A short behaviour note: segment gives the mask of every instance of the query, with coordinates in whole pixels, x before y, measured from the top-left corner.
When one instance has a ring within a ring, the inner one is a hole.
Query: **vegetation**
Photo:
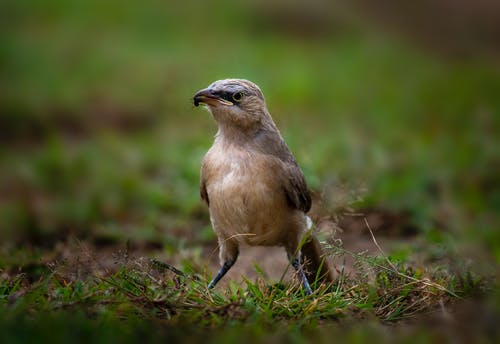
[[[80,334],[78,341],[119,339],[125,341],[172,339],[176,340],[203,337],[214,341],[235,339],[245,333],[256,339],[265,339],[271,332],[281,340],[307,338],[300,335],[302,331],[318,337],[322,332],[315,333],[333,322],[349,323],[363,321],[366,330],[370,330],[368,319],[379,319],[384,323],[400,322],[422,313],[433,313],[438,308],[462,297],[485,291],[481,279],[470,276],[454,276],[443,270],[415,270],[403,263],[356,254],[357,272],[355,276],[340,274],[337,284],[332,286],[320,285],[313,295],[306,297],[298,284],[279,283],[271,285],[262,277],[253,282],[245,279],[244,285],[231,283],[227,289],[220,291],[208,291],[205,277],[196,273],[185,273],[168,264],[142,257],[134,258],[125,252],[115,258],[118,265],[116,273],[100,267],[100,262],[90,260],[81,265],[58,263],[38,266],[38,272],[33,266],[31,274],[21,273],[2,281],[2,300],[5,305],[1,324],[9,330],[1,334],[10,342],[34,340],[41,334],[60,340],[68,340],[74,331]],[[54,322],[58,333],[43,327]],[[365,339],[367,334],[362,331],[355,335]],[[120,319],[127,319],[127,326],[116,321]],[[40,276],[37,280],[29,281],[37,272]],[[379,329],[375,332],[383,339],[383,332]],[[345,250],[338,250],[338,254],[347,254]],[[429,332],[425,337],[433,338]]]
[[[289,4],[286,12],[260,1],[244,4],[221,2],[192,5],[157,2],[125,6],[119,1],[50,1],[13,1],[0,5],[0,142],[0,342],[145,340],[270,341],[331,341],[332,335],[350,342],[400,340],[422,342],[445,338],[451,342],[466,332],[475,340],[494,341],[500,335],[493,325],[499,318],[498,268],[500,261],[500,233],[497,229],[500,200],[498,177],[500,150],[500,71],[494,57],[480,51],[463,59],[384,34],[375,24],[354,20],[350,12]],[[198,198],[199,164],[216,130],[210,115],[192,106],[191,96],[217,78],[245,77],[258,83],[266,94],[268,107],[304,171],[316,198],[312,214],[319,225],[339,274],[338,282],[331,287],[321,286],[311,297],[305,297],[290,276],[276,282],[266,276],[266,266],[254,267],[260,277],[208,291],[205,283],[214,269],[216,241],[210,227],[207,211]],[[296,12],[311,20],[296,24]],[[469,304],[473,304],[475,317],[467,318]],[[370,250],[357,249],[359,241]]]

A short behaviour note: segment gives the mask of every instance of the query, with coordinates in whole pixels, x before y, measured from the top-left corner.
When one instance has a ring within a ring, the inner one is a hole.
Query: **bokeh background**
[[[0,259],[3,267],[21,263],[42,250],[51,250],[73,237],[99,245],[132,243],[147,249],[152,248],[175,255],[184,248],[216,246],[206,210],[198,195],[199,165],[217,129],[209,114],[192,105],[192,95],[215,80],[229,77],[248,78],[262,87],[271,113],[303,169],[323,217],[328,213],[347,233],[356,226],[341,216],[347,211],[369,214],[379,235],[393,235],[420,239],[437,258],[451,250],[459,253],[476,272],[497,278],[500,255],[500,138],[500,4],[495,1],[421,1],[409,3],[392,0],[372,2],[363,0],[349,1],[147,1],[139,2],[107,1],[19,0],[0,3]]]

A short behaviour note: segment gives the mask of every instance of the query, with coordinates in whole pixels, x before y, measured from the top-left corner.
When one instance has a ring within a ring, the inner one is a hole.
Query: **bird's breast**
[[[276,244],[277,238],[289,211],[284,193],[271,163],[265,157],[246,152],[225,152],[226,154],[211,158],[210,177],[207,184],[207,191],[210,202],[210,214],[215,231],[221,233],[226,237],[236,237],[240,241],[252,244],[272,245]]]

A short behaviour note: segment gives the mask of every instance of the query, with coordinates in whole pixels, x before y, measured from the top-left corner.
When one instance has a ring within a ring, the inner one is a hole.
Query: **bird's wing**
[[[208,194],[206,188],[206,178],[205,163],[203,163],[202,166],[200,176],[200,196],[203,201],[205,201],[208,206],[209,206],[209,201]]]
[[[304,175],[299,167],[296,162],[294,163],[285,163],[285,172],[283,175],[283,185],[286,197],[290,205],[307,213],[311,207],[311,198]]]
[[[278,162],[281,168],[280,178],[288,201],[290,205],[307,213],[311,207],[311,198],[305,178],[293,155],[279,133],[276,131],[260,131],[256,138],[256,143],[257,147],[262,153],[273,156]]]

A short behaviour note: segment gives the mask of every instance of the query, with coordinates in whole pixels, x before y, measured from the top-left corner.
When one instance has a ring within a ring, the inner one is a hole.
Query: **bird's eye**
[[[240,92],[237,92],[232,95],[232,99],[237,102],[241,100],[243,96],[244,95]]]

